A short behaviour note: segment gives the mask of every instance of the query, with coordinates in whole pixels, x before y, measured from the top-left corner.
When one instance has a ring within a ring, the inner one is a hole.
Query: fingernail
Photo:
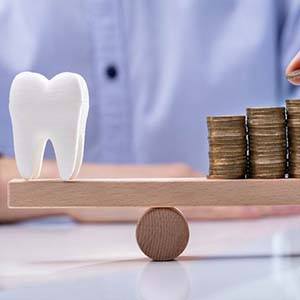
[[[299,79],[300,77],[300,69],[293,71],[287,74],[286,73],[286,78],[289,80]]]

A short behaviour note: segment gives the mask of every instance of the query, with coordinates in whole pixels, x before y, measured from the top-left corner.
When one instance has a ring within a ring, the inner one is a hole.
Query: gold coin
[[[247,145],[246,140],[241,140],[237,142],[235,141],[231,144],[229,141],[224,143],[225,142],[219,141],[214,141],[208,140],[208,143],[211,147],[211,149],[217,149],[224,150],[228,149],[232,150],[236,149],[236,150],[240,149],[244,148],[243,149],[247,147]]]
[[[248,125],[248,130],[252,130],[262,128],[268,129],[269,128],[280,128],[278,129],[285,127],[286,123],[286,122],[284,119],[280,120],[271,120],[273,119],[267,120],[265,119],[263,122],[259,120],[252,120],[247,123]]]
[[[247,113],[252,114],[261,114],[272,113],[270,114],[277,113],[281,113],[285,111],[285,107],[251,107],[246,109]]]
[[[245,121],[245,116],[243,115],[222,115],[218,116],[207,116],[207,121],[209,122],[232,121],[237,121],[241,122]]]
[[[254,145],[256,144],[250,144],[249,150],[251,154],[252,152],[257,153],[261,153],[268,152],[271,154],[269,155],[274,155],[274,152],[280,154],[284,153],[287,150],[285,145],[283,144],[262,144]]]
[[[300,125],[300,119],[296,118],[288,118],[287,123],[289,128],[290,127],[294,127],[298,128]]]
[[[209,174],[212,175],[224,176],[233,177],[240,177],[244,176],[244,178],[246,174],[245,170],[243,170],[233,173],[235,172],[223,172],[223,173],[212,171],[210,169]]]
[[[300,114],[300,108],[290,108],[287,112],[287,119],[299,118]]]
[[[253,135],[255,136],[249,136],[249,143],[262,144],[272,144],[281,145],[279,144],[285,145],[286,143],[286,136],[266,135],[261,135],[263,136],[257,135]]]
[[[299,126],[290,126],[286,127],[288,128],[288,134],[291,135],[297,135],[295,136],[299,135],[300,125],[300,124],[299,122]]]
[[[211,170],[222,172],[234,172],[245,169],[246,163],[245,161],[244,163],[240,163],[232,164],[234,163],[228,164],[211,164],[209,168]]]
[[[254,135],[284,135],[282,136],[286,135],[286,127],[279,128],[277,128],[263,129],[265,128],[257,129],[250,129],[248,130],[248,134],[250,137]]]
[[[288,107],[293,106],[299,106],[300,108],[300,99],[288,99],[284,102],[286,102],[286,106]]]
[[[214,139],[221,140],[229,141],[232,140],[246,140],[246,134],[235,133],[227,132],[222,135],[218,134],[221,132],[210,132],[208,136],[208,139],[211,140],[216,140]]]
[[[241,139],[246,140],[246,136],[244,135],[239,134],[241,133],[237,133],[235,134],[230,132],[228,133],[229,132],[224,133],[216,132],[212,132],[214,133],[210,133],[208,137],[210,140],[216,138],[221,138],[225,137],[223,138],[237,139]]]
[[[241,168],[246,165],[246,160],[242,161],[243,160],[235,162],[233,161],[222,161],[218,160],[218,161],[211,162],[211,169],[215,169],[228,168]]]
[[[232,167],[234,166],[229,167],[219,166],[213,166],[209,168],[209,170],[212,174],[212,172],[216,174],[224,174],[241,173],[245,173],[246,171],[246,166]]]
[[[256,147],[265,146],[271,146],[278,147],[283,146],[281,147],[286,147],[287,141],[286,143],[286,139],[281,139],[274,137],[273,140],[269,137],[267,136],[263,137],[263,136],[261,137],[252,137],[250,141],[249,139],[249,145],[252,146],[258,146]]]
[[[285,178],[285,173],[280,173],[278,174],[249,174],[249,178],[258,179],[276,179]]]
[[[242,144],[237,144],[241,146],[242,147],[234,147],[230,145],[229,144],[224,146],[223,144],[216,145],[214,144],[209,144],[210,146],[210,151],[208,152],[217,153],[229,153],[234,152],[232,153],[237,154],[245,152],[247,149],[246,145]]]
[[[243,179],[245,178],[245,174],[235,175],[218,175],[212,174],[207,177],[210,179]]]
[[[285,160],[286,158],[286,156],[284,155],[280,155],[276,154],[271,156],[266,153],[262,154],[251,153],[250,160],[253,161],[259,161],[263,159],[266,160],[264,159],[269,159],[271,157],[275,160]]]
[[[223,117],[219,118],[219,117],[212,119],[207,119],[207,125],[212,128],[219,128],[223,127],[226,128],[230,128],[234,127],[237,128],[241,128],[245,127],[246,123],[246,117],[244,116],[243,118],[239,119],[224,119]]]
[[[235,160],[239,160],[247,158],[247,153],[245,152],[243,153],[234,154],[230,155],[229,153],[223,154],[224,153],[216,154],[209,154],[209,159],[212,160],[222,159]]]
[[[286,172],[284,171],[288,168],[287,167],[285,164],[284,166],[272,167],[271,165],[267,165],[263,167],[258,167],[250,165],[248,169],[249,169],[250,172],[255,173],[261,173],[263,172],[267,174],[277,172]]]
[[[246,143],[246,137],[242,137],[238,136],[234,137],[230,136],[212,136],[208,138],[208,141],[212,143],[223,143],[228,144],[232,143],[232,144],[236,142],[242,143]]]

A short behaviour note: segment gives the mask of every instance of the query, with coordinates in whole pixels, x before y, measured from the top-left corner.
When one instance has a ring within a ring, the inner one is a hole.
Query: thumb
[[[299,51],[289,64],[286,69],[286,77],[291,83],[296,85],[300,85],[300,51]]]

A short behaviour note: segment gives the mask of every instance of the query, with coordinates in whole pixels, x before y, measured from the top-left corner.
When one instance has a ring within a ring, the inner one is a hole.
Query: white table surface
[[[20,225],[0,226],[0,300],[20,299],[24,300],[87,299],[165,299],[207,299],[211,300],[242,299],[300,299],[300,217],[294,217],[245,221],[199,222],[190,223],[191,237],[188,247],[178,261],[161,263],[151,262],[143,256],[135,242],[135,224],[78,225],[64,219],[49,219],[42,222],[31,222]]]

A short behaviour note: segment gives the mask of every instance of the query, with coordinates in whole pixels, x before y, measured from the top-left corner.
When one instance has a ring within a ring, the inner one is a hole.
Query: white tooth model
[[[68,180],[77,176],[81,166],[83,157],[86,124],[89,107],[89,100],[88,89],[85,80],[78,74],[65,72],[57,75],[50,80],[38,73],[22,72],[15,77],[11,85],[9,107],[13,128],[15,154],[17,166],[21,176],[26,179],[31,179],[39,177],[41,170],[45,147],[48,140],[52,142],[54,148],[60,176],[64,180]]]

